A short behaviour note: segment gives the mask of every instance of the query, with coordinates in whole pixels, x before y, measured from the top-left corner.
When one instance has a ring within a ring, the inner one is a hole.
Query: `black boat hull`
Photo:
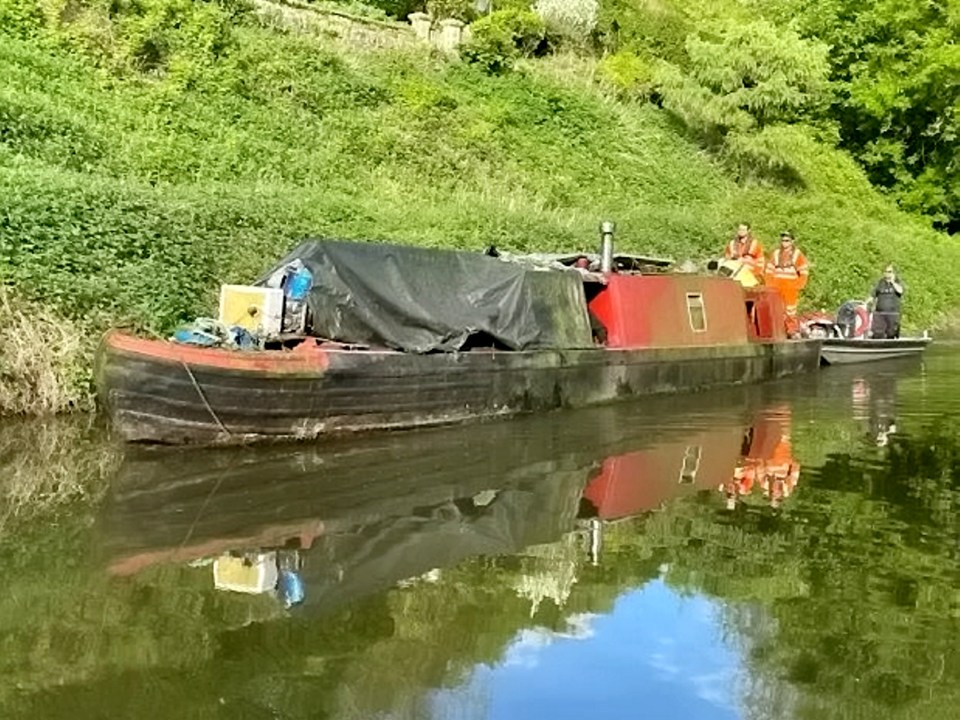
[[[604,349],[522,352],[481,351],[417,355],[395,352],[319,347],[306,353],[248,352],[203,349],[115,334],[106,338],[98,358],[98,393],[116,431],[125,441],[176,444],[234,444],[266,439],[310,439],[330,433],[423,426],[566,407],[583,407],[647,394],[696,390],[716,386],[751,383],[814,370],[820,362],[820,341],[808,341],[634,350]]]

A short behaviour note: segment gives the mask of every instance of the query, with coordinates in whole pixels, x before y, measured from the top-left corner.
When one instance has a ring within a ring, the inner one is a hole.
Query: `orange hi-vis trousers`
[[[784,302],[786,315],[785,321],[788,334],[799,332],[799,322],[797,316],[800,291],[806,283],[805,278],[801,279],[796,277],[790,278],[779,277],[776,275],[768,274],[766,278],[766,285],[777,290]]]
[[[775,250],[765,268],[765,285],[776,288],[784,301],[786,313],[785,323],[787,332],[795,335],[799,330],[799,323],[797,317],[799,294],[807,282],[809,270],[808,262],[804,254],[797,247],[791,248],[779,248]]]

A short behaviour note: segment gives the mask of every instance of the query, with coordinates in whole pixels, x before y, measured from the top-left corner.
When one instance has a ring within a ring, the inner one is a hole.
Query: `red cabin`
[[[738,283],[727,278],[681,274],[648,275],[609,274],[605,285],[589,301],[590,311],[606,328],[608,348],[650,348],[746,344],[752,341],[785,341],[782,300],[776,292],[766,288],[745,289]]]

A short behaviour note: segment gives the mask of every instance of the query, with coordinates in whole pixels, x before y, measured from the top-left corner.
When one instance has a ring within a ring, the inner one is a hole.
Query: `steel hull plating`
[[[119,333],[107,336],[99,354],[97,373],[100,398],[116,431],[125,441],[176,444],[230,444],[266,439],[308,439],[329,433],[422,426],[566,407],[581,407],[647,394],[695,390],[713,386],[749,383],[814,370],[820,359],[820,341],[812,341],[633,350],[600,348],[568,351],[505,352],[487,351],[417,355],[389,351],[355,350],[321,345],[297,352],[245,352],[206,349],[136,338]]]

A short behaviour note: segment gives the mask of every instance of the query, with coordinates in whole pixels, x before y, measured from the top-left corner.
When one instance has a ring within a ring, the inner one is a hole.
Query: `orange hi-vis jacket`
[[[746,265],[758,275],[763,271],[764,265],[764,253],[761,244],[752,236],[748,236],[744,242],[735,237],[726,246],[724,255],[726,259],[734,260],[738,260]]]
[[[809,264],[804,254],[795,246],[792,251],[785,253],[780,247],[775,250],[765,268],[766,274],[781,280],[792,280],[798,284],[797,290],[804,288],[809,274]]]
[[[777,289],[784,301],[786,312],[789,318],[796,317],[800,290],[807,284],[809,273],[809,267],[807,259],[799,249],[794,247],[791,252],[784,252],[781,247],[775,250],[765,268],[765,284]]]

